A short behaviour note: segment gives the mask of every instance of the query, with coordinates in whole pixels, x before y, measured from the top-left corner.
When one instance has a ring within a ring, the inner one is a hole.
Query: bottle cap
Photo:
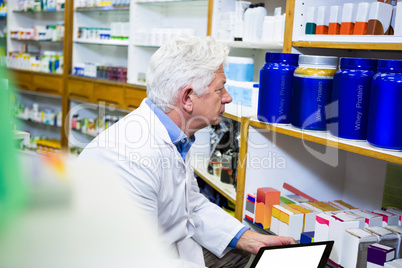
[[[299,54],[291,53],[281,53],[271,52],[267,52],[265,57],[265,61],[268,62],[282,62],[297,65],[298,60],[299,58]]]
[[[390,72],[388,71],[395,72],[402,72],[402,60],[378,60],[378,71],[381,72]]]
[[[322,66],[324,65],[334,67],[336,68],[338,64],[338,57],[330,56],[320,56],[304,55],[300,55],[299,58],[299,65],[303,65],[301,64],[308,65],[318,65]]]
[[[341,58],[340,61],[340,68],[343,69],[350,69],[369,70],[376,70],[377,68],[378,60],[374,59],[354,58]]]

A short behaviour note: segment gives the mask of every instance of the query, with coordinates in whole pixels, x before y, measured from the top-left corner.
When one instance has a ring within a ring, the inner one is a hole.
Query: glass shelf
[[[127,46],[129,45],[129,41],[127,40],[99,40],[81,39],[74,39],[74,43],[91,44],[100,45],[104,45],[123,46]]]
[[[129,11],[130,7],[129,5],[124,5],[120,6],[113,6],[95,7],[79,7],[75,8],[75,11],[78,12],[94,12],[105,11],[109,12],[118,11]]]

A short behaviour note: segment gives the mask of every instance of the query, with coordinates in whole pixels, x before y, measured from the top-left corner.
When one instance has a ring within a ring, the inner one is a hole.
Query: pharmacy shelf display
[[[56,95],[46,94],[23,90],[18,90],[17,94],[13,94],[12,110],[16,119],[16,126],[19,131],[23,131],[29,133],[30,139],[28,143],[24,145],[24,148],[32,150],[37,150],[39,145],[48,143],[54,145],[52,148],[55,149],[60,150],[61,146],[60,141],[62,128],[61,97]]]
[[[351,3],[351,1],[343,0],[332,0],[323,2],[316,0],[310,0],[306,1],[298,0],[288,0],[294,8],[294,21],[292,35],[292,47],[299,47],[324,48],[342,49],[365,50],[374,50],[397,51],[402,50],[402,36],[386,35],[327,35],[305,34],[306,24],[307,24],[306,20],[308,16],[309,8],[314,7],[323,6],[327,7],[327,16],[329,16],[329,6],[342,6],[346,3]],[[374,0],[359,0],[353,2],[355,10],[358,4],[363,2],[372,3],[377,2]]]
[[[207,35],[207,30],[209,10],[209,1],[203,0],[201,1],[152,1],[148,2],[142,1],[134,1],[130,8],[130,23],[131,35],[129,39],[129,52],[128,73],[128,83],[144,86],[146,84],[145,75],[151,56],[161,44],[174,37],[184,34],[191,34],[201,36]]]
[[[28,1],[10,1],[8,4],[7,29],[8,68],[38,72],[63,74],[64,51],[63,49],[64,31],[64,10],[59,7],[49,7],[47,11],[45,8],[37,7],[33,8],[28,5]]]
[[[74,20],[72,56],[72,69],[68,72],[73,75],[126,83],[127,81],[127,70],[129,55],[128,56],[130,10],[128,6],[88,7],[81,7],[78,0],[75,5],[73,16]]]
[[[130,112],[129,111],[116,108],[112,105],[107,105],[103,103],[98,104],[80,101],[74,99],[70,99],[70,110],[69,115],[70,128],[68,142],[69,140],[69,152],[74,155],[79,155],[83,148],[100,133],[108,128]]]

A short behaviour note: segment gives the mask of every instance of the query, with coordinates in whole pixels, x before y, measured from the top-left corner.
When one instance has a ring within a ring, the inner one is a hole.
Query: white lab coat
[[[229,250],[227,246],[231,240],[244,225],[207,199],[200,193],[189,158],[190,154],[187,154],[186,161],[184,161],[171,140],[166,129],[144,100],[138,109],[132,112],[101,134],[89,144],[81,154],[79,158],[98,162],[105,161],[114,165],[132,197],[151,220],[150,224],[155,232],[162,231],[165,235],[165,242],[174,249],[180,259],[189,261],[205,266],[201,245],[220,258]]]

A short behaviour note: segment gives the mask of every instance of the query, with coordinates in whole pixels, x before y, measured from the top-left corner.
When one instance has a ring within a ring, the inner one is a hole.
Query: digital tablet
[[[302,244],[285,245],[268,247],[262,247],[257,254],[250,268],[325,268],[331,251],[333,246],[334,241],[324,241],[326,242],[321,242]]]

